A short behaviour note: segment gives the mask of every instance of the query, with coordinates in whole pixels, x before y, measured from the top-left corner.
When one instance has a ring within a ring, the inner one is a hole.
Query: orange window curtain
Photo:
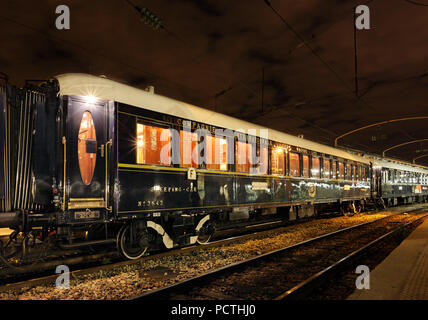
[[[206,136],[206,145],[205,147],[206,151],[206,155],[207,169],[216,170],[222,170],[224,171],[228,169],[227,164],[227,139],[220,137]]]
[[[333,161],[332,164],[332,177],[330,178],[335,179],[336,179],[337,175],[337,165],[336,167],[337,162],[335,161]]]
[[[271,155],[271,159],[272,165],[271,163],[272,170],[272,174],[283,175],[285,174],[285,153],[283,148],[279,147],[276,147],[272,149]]]
[[[303,176],[308,178],[309,176],[310,178],[309,163],[309,156],[305,155],[303,155]]]
[[[344,164],[341,162],[339,162],[339,176],[338,178],[343,180],[344,178],[345,180],[345,173]]]
[[[171,139],[169,129],[140,124],[137,124],[137,164],[171,165],[171,145],[170,143]]]
[[[266,145],[261,145],[260,148],[260,152],[258,168],[258,174],[267,174],[268,166],[268,146]]]
[[[252,156],[252,145],[244,142],[236,141],[236,171],[239,172],[249,172]]]
[[[180,131],[180,163],[182,167],[188,167],[197,168],[199,160],[198,145],[198,137],[197,133],[186,131]]]
[[[352,166],[349,164],[347,164],[346,167],[346,180],[351,180],[352,178]]]
[[[312,170],[311,168],[312,177],[316,178],[320,178],[320,159],[318,158],[312,158]]]
[[[299,154],[293,153],[291,153],[289,154],[290,158],[290,176],[292,176],[296,177],[300,176],[300,167],[299,158]]]
[[[323,164],[323,178],[330,178],[330,160],[326,159],[324,159]]]

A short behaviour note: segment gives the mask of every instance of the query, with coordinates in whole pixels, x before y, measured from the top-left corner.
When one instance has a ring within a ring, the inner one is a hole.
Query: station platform
[[[357,290],[346,299],[351,300],[428,300],[428,219],[424,219],[426,220],[420,225],[395,249],[390,254],[383,262],[370,272],[370,289],[365,289]]]

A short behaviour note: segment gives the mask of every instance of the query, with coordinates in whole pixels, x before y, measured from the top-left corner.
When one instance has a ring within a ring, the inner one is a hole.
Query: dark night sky
[[[0,70],[8,74],[13,82],[20,85],[27,79],[43,79],[67,72],[82,72],[101,75],[141,88],[153,85],[158,93],[296,135],[303,134],[307,138],[330,144],[342,133],[375,122],[406,117],[428,116],[428,0],[414,0],[427,6],[419,6],[404,0],[345,1],[341,0],[271,0],[272,6],[314,50],[324,63],[297,38],[263,0],[214,1],[202,0],[132,0],[136,5],[149,8],[160,17],[168,31],[152,29],[140,21],[138,13],[124,0],[42,0],[38,1],[2,0],[0,4]],[[428,138],[427,119],[401,122],[370,129],[346,138],[341,142],[355,148],[378,152],[401,142]],[[371,30],[357,31],[359,98],[354,95],[354,62],[353,7],[367,2],[371,12]],[[388,154],[408,160],[428,153],[428,143],[416,143]],[[60,30],[55,29],[55,7],[61,4],[69,5],[71,13],[71,30]],[[265,76],[262,112],[262,71],[263,67]],[[428,165],[428,156],[419,161]],[[215,94],[225,92],[215,100]]]

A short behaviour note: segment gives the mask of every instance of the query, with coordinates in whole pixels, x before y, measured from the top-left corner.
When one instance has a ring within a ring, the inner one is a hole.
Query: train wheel
[[[354,207],[353,203],[351,202],[348,203],[343,205],[342,204],[340,208],[340,212],[342,215],[349,216],[353,216],[355,214]]]
[[[132,260],[138,259],[142,257],[147,251],[149,247],[149,235],[148,231],[146,227],[139,223],[131,223],[122,227],[119,232],[117,236],[117,246],[119,251],[121,255],[127,259]]]
[[[204,244],[208,243],[211,239],[215,232],[215,226],[209,221],[205,222],[199,231],[197,240],[196,240],[198,244]]]

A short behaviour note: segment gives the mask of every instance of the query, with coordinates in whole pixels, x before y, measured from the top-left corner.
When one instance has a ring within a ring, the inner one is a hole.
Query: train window
[[[169,129],[158,127],[137,123],[137,164],[171,165],[171,146],[170,141],[171,139]]]
[[[309,164],[309,156],[305,155],[303,155],[303,177],[308,177],[306,178],[310,177]]]
[[[352,180],[352,168],[351,164],[346,164],[346,169],[345,176],[346,180]]]
[[[194,132],[180,130],[180,163],[182,167],[194,168],[198,167],[199,158],[198,147],[198,134]]]
[[[358,181],[362,181],[362,168],[359,164],[359,166],[357,166],[357,179]]]
[[[272,174],[284,175],[285,173],[285,155],[284,148],[278,147],[276,147],[272,149],[271,154],[271,168]]]
[[[207,169],[220,170],[224,171],[228,170],[227,159],[227,139],[222,137],[215,137],[207,135],[206,138],[206,156],[207,166],[206,164]]]
[[[336,179],[337,175],[337,163],[336,161],[332,161],[332,174],[331,178],[334,179]]]
[[[239,141],[236,141],[236,171],[239,172],[249,172],[250,167],[252,163],[253,155],[253,148],[252,144],[247,143]]]
[[[313,157],[312,160],[311,176],[315,178],[320,178],[320,158]]]
[[[402,171],[401,174],[401,183],[407,183],[407,173],[406,171]]]
[[[328,178],[326,179],[330,178],[330,160],[328,159],[324,159],[323,162],[323,178]]]
[[[299,154],[295,153],[289,153],[290,159],[290,176],[292,176],[296,177],[300,176],[300,165]]]
[[[342,180],[346,179],[345,178],[345,170],[344,163],[340,162],[338,162],[339,170],[339,174],[338,178]]]
[[[97,151],[97,146],[96,133],[92,115],[88,110],[83,113],[82,119],[80,125],[78,136],[78,156],[80,172],[82,180],[85,185],[89,185],[92,180],[96,163]]]
[[[268,145],[266,144],[261,144],[260,147],[259,161],[257,173],[260,174],[267,174],[268,164]]]

